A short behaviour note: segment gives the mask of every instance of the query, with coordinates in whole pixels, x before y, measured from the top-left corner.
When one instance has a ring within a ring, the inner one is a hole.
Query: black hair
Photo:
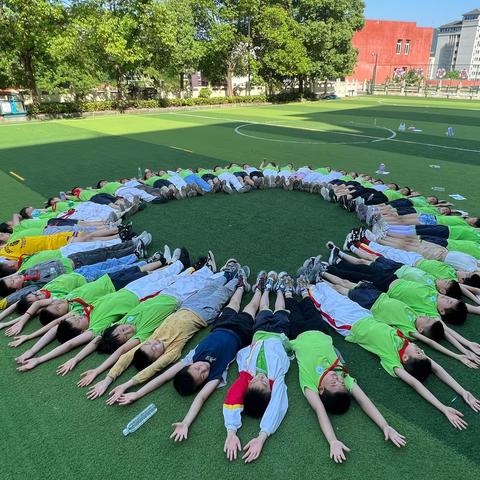
[[[397,191],[398,189],[399,191],[399,185],[397,183],[391,182],[390,181],[390,185],[391,185],[394,187],[390,189]]]
[[[408,191],[407,195],[411,195],[411,191],[410,187],[405,186],[405,187],[402,188],[409,190]]]
[[[57,327],[56,338],[60,343],[64,343],[79,335],[84,332],[78,328],[73,326],[68,320],[64,319],[64,320],[60,321]]]
[[[193,394],[200,386],[196,384],[195,380],[188,370],[188,366],[184,366],[179,372],[177,372],[173,379],[173,383],[174,387],[179,394],[183,396],[187,396]]]
[[[245,414],[251,417],[256,418],[261,418],[269,404],[271,397],[271,393],[269,390],[268,392],[254,387],[251,387],[246,390],[243,401],[244,405],[244,410]]]
[[[6,297],[16,291],[17,290],[9,287],[8,287],[5,281],[5,279],[1,279],[0,282],[0,297]]]
[[[480,228],[480,218],[476,218],[478,219],[475,221],[473,226],[476,228]]]
[[[458,282],[454,280],[450,281],[450,284],[446,289],[445,295],[453,298],[458,299],[462,298],[462,292],[460,286]]]
[[[26,212],[29,207],[24,207],[19,211],[19,215],[24,219],[29,219],[30,217]]]
[[[48,324],[59,317],[57,314],[50,311],[46,308],[40,311],[39,316],[40,323],[43,325],[47,325]]]
[[[441,321],[436,321],[429,326],[424,329],[423,334],[427,337],[437,342],[439,342],[444,339],[445,335],[445,332],[444,327]]]
[[[468,311],[466,305],[463,301],[457,301],[456,305],[452,307],[446,308],[444,313],[440,315],[444,321],[451,324],[458,325],[463,324],[466,320]]]
[[[440,208],[444,208],[447,209],[448,213],[444,212],[443,215],[450,215],[452,214],[452,210],[451,208],[447,206],[444,206]]]
[[[140,348],[135,351],[132,361],[132,364],[140,371],[146,368],[152,364],[153,363],[150,357]]]
[[[480,275],[476,274],[473,274],[469,277],[465,278],[464,283],[466,285],[472,286],[473,287],[480,288]]]
[[[45,202],[46,207],[51,207],[54,202],[55,204],[55,201],[53,197],[51,197],[47,199],[46,204]]]
[[[12,227],[5,222],[1,222],[3,223],[0,223],[0,232],[3,233],[12,233]]]
[[[340,415],[346,413],[350,407],[351,401],[351,397],[350,393],[346,391],[330,392],[326,389],[320,394],[320,398],[325,408],[328,413]]]
[[[439,200],[439,198],[437,196],[431,195],[429,197],[434,199],[434,201],[435,199],[434,204],[438,204]]]
[[[2,278],[9,275],[13,273],[15,273],[16,270],[12,267],[3,262],[0,262],[0,278]]]
[[[105,180],[102,179],[101,181],[100,179],[96,185],[96,189],[98,189],[102,188],[101,185],[102,182],[107,181]]]
[[[403,364],[406,371],[422,383],[424,383],[432,371],[432,367],[431,362],[429,358],[421,358],[409,357]]]
[[[104,331],[98,344],[97,350],[101,353],[105,353],[110,354],[116,351],[121,345],[117,338],[115,331],[117,325],[112,325]]]
[[[34,301],[28,300],[28,293],[27,295],[23,295],[19,300],[16,306],[16,310],[19,314],[23,315],[30,308]]]

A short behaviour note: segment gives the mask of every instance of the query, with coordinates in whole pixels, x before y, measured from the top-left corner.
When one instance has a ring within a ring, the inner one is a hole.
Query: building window
[[[402,39],[399,39],[398,41],[397,39],[396,54],[400,55],[402,51]]]
[[[410,50],[410,40],[406,40],[405,45],[404,54],[407,55],[409,54]]]

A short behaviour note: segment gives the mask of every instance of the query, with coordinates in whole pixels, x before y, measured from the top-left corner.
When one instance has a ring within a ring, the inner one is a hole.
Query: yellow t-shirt
[[[46,250],[56,250],[66,245],[73,236],[73,232],[61,232],[61,233],[50,235],[26,237],[7,243],[4,247],[0,249],[0,257],[4,257],[11,260],[19,260],[22,256],[29,255]]]

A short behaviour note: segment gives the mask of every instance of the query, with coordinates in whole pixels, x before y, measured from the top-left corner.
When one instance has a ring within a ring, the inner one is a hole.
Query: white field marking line
[[[393,130],[378,125],[375,127],[385,129],[395,134],[395,138],[394,136],[386,138],[363,135],[344,132],[329,131],[327,132],[332,133],[355,136],[363,136],[367,138],[373,138],[377,141],[387,141],[419,145],[437,148],[469,152],[476,153],[480,153],[480,150],[461,148],[463,147],[458,147],[428,143],[409,140],[404,140],[396,138],[396,134]],[[216,120],[220,120],[229,121],[237,123],[252,124],[264,125],[269,123],[264,123],[246,120],[240,120],[217,117],[193,115],[173,112],[169,112],[169,114],[185,115],[202,118],[210,118]],[[289,127],[292,128],[307,128],[305,127]],[[373,127],[375,125],[364,124]],[[365,142],[369,144],[374,142]],[[324,142],[328,144],[332,142]],[[305,141],[300,143],[306,143]]]

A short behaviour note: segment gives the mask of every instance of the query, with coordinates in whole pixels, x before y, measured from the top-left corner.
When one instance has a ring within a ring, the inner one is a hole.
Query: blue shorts
[[[370,310],[379,297],[383,293],[372,284],[367,282],[361,282],[354,288],[350,290],[348,294],[348,298],[353,301],[357,303],[362,307],[368,310]]]
[[[420,214],[418,218],[419,218],[419,222],[423,225],[437,225],[437,221],[435,216],[432,214]]]
[[[255,319],[254,332],[260,331],[264,331],[272,333],[284,334],[288,337],[290,333],[290,329],[289,312],[285,310],[278,310],[274,312],[268,309],[264,310],[261,310],[257,315]]]

